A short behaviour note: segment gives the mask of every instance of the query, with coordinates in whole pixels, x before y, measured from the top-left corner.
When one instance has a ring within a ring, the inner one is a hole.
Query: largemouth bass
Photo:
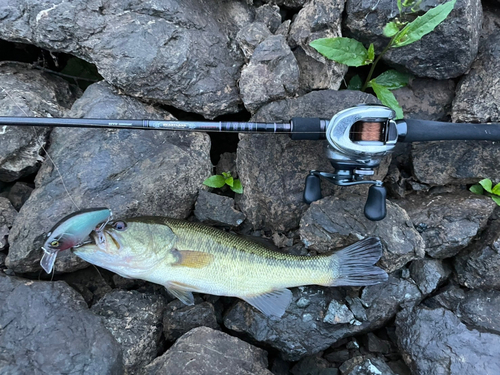
[[[297,256],[271,251],[264,246],[241,237],[197,223],[157,217],[143,217],[120,221],[116,221],[106,226],[99,236],[94,231],[91,235],[95,243],[73,248],[75,254],[88,262],[112,271],[126,278],[136,278],[164,285],[168,291],[187,305],[194,304],[193,292],[241,298],[266,315],[282,316],[291,301],[292,293],[286,288],[307,285],[338,286],[343,285],[360,286],[376,284],[387,280],[387,273],[374,265],[381,257],[382,249],[380,241],[375,238],[368,238],[329,255]]]

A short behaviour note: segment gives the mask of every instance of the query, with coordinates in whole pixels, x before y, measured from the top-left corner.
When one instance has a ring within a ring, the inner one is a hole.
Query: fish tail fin
[[[331,286],[362,286],[373,285],[387,281],[388,277],[387,273],[379,267],[373,265],[379,260],[382,255],[382,245],[379,239],[374,237],[368,237],[349,246],[331,255],[331,265],[334,271],[334,280]]]

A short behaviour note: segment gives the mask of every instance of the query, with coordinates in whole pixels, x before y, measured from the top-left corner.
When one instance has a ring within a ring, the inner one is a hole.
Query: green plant
[[[400,16],[394,20],[386,24],[383,30],[383,35],[391,39],[379,55],[375,59],[375,49],[372,42],[367,49],[361,42],[347,37],[323,38],[312,41],[310,45],[328,59],[353,67],[357,67],[372,64],[363,85],[360,75],[356,75],[349,81],[348,88],[364,91],[368,88],[372,89],[381,102],[395,111],[398,119],[403,118],[403,112],[394,95],[391,91],[406,86],[410,77],[408,74],[398,72],[394,70],[389,70],[381,74],[377,78],[372,78],[376,66],[380,59],[389,49],[403,47],[419,40],[425,35],[433,31],[449,14],[453,10],[456,0],[452,0],[446,3],[437,6],[410,22],[404,20],[404,16],[415,12],[421,0],[397,0]],[[411,11],[405,11],[408,7]]]
[[[230,189],[236,193],[241,194],[243,193],[243,188],[240,180],[232,178],[230,171],[224,172],[220,175],[214,175],[206,179],[203,184],[209,187],[216,188],[221,188],[227,185]]]
[[[494,186],[490,179],[484,179],[478,182],[480,183],[473,185],[468,189],[475,194],[480,195],[486,195],[491,197],[496,204],[500,206],[500,182]]]

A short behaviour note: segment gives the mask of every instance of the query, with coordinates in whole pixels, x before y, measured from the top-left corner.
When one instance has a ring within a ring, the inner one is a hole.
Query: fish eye
[[[115,230],[120,231],[124,231],[127,227],[126,223],[122,221],[116,221],[118,222],[114,222],[113,225],[112,225]]]

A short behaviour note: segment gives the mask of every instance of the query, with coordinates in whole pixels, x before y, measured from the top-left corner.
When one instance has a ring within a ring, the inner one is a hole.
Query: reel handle
[[[367,200],[364,209],[364,213],[367,218],[372,221],[379,221],[385,218],[386,214],[386,197],[387,193],[385,188],[381,185],[372,185],[369,189]]]

